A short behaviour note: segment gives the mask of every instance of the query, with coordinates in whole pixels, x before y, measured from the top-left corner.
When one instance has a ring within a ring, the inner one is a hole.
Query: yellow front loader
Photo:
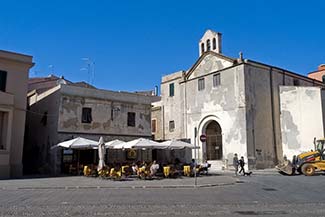
[[[300,175],[301,173],[307,176],[311,176],[314,175],[315,171],[325,171],[325,154],[324,150],[325,146],[325,138],[317,140],[315,138],[314,141],[315,151],[311,151],[302,153],[296,156],[294,156],[292,162],[288,160],[286,160],[282,163],[276,166],[280,173],[288,175],[294,175],[297,171]]]

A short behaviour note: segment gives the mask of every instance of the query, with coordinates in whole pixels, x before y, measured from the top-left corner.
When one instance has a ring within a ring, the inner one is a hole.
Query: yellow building
[[[29,69],[34,65],[32,61],[32,56],[31,56],[5,51],[0,50],[0,178],[18,177],[22,176],[23,167],[22,164],[22,158],[25,126],[26,106],[27,85],[28,79]]]

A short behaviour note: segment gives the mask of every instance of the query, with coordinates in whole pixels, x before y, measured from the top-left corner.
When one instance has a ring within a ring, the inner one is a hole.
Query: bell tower
[[[222,45],[221,47],[222,41],[222,34],[218,32],[215,32],[211,30],[207,30],[202,37],[199,42],[199,53],[200,57],[204,52],[211,51],[213,51],[217,53],[222,53]]]

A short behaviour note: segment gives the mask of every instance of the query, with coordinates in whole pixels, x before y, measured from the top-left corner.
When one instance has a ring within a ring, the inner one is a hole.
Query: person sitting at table
[[[201,171],[206,174],[208,174],[208,169],[210,166],[208,162],[206,161],[208,160],[204,160],[204,163],[202,165]]]
[[[151,166],[150,167],[150,176],[155,176],[159,168],[159,164],[157,164],[155,160],[154,160]]]
[[[174,162],[175,169],[178,171],[182,171],[182,165],[180,160],[178,159],[180,158],[176,158]]]
[[[145,178],[147,173],[146,172],[147,168],[147,164],[144,160],[140,165],[140,166],[138,170],[138,174],[137,172],[138,177],[143,178]]]
[[[133,175],[137,175],[139,171],[139,168],[137,164],[135,163],[133,163],[132,166],[132,171]]]

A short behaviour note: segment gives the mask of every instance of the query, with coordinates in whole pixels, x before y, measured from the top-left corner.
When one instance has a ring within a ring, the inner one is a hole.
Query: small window
[[[135,113],[133,112],[128,112],[127,115],[127,126],[134,127],[135,127]]]
[[[0,150],[5,150],[6,148],[7,137],[8,123],[8,112],[4,112],[0,111]]]
[[[201,52],[203,55],[204,51],[204,43],[201,43]]]
[[[5,71],[0,70],[0,91],[1,91],[5,92],[6,90],[7,74],[7,72]]]
[[[216,38],[213,38],[213,50],[217,49],[216,48]]]
[[[214,74],[213,77],[213,87],[216,87],[220,85],[220,74]]]
[[[200,78],[199,80],[198,78],[198,90],[200,91],[205,89],[205,82],[204,78]]]
[[[82,123],[91,123],[92,121],[92,109],[90,108],[85,108],[87,107],[83,108],[82,109]]]
[[[207,43],[207,51],[210,51],[211,49],[211,43],[209,38],[206,43]]]
[[[293,82],[294,87],[295,86],[299,86],[300,84],[300,83],[299,79],[294,79]]]
[[[325,84],[325,75],[323,75],[322,78],[322,83]]]
[[[169,84],[169,96],[172,96],[170,97],[174,96],[174,83],[170,83],[172,84]]]
[[[173,121],[169,121],[169,131],[172,132],[175,130],[175,122]]]
[[[151,124],[152,133],[156,133],[156,131],[157,129],[156,130],[157,126],[156,128],[157,122],[157,120],[156,119],[152,119]]]

